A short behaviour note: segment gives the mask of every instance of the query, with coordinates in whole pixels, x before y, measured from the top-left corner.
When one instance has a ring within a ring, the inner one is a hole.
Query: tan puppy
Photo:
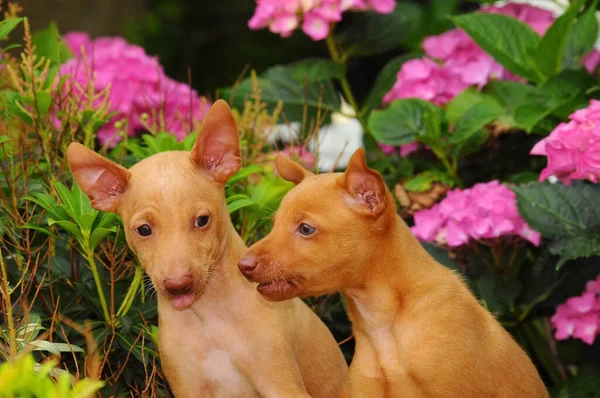
[[[225,101],[216,101],[203,123],[200,134],[191,152],[176,151],[160,153],[144,160],[127,170],[77,143],[72,143],[68,150],[68,159],[74,178],[89,197],[95,209],[119,213],[123,221],[127,240],[151,279],[158,293],[159,335],[159,348],[165,375],[177,397],[261,397],[265,398],[304,397],[336,398],[347,395],[347,365],[331,333],[313,312],[299,299],[283,303],[271,303],[260,296],[252,284],[240,276],[237,264],[247,249],[232,225],[225,200],[224,184],[241,167],[237,126]]]
[[[548,397],[547,392],[534,366],[526,354],[491,314],[482,307],[457,275],[434,260],[422,247],[396,212],[395,204],[380,175],[367,167],[363,149],[359,149],[352,157],[345,173],[314,175],[284,156],[277,157],[277,167],[281,177],[299,184],[287,194],[276,214],[272,232],[253,246],[239,264],[241,272],[252,281],[259,282],[258,289],[266,298],[276,301],[341,291],[346,300],[356,339],[356,352],[350,368],[350,397],[443,397],[478,398],[491,397],[524,398]]]

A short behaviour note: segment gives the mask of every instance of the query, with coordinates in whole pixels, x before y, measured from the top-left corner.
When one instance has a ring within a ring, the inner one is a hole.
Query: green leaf
[[[397,79],[397,75],[402,66],[405,62],[415,58],[419,55],[415,54],[409,54],[396,57],[387,63],[380,71],[369,93],[362,106],[361,113],[364,115],[368,114],[371,110],[381,105],[384,96],[390,91]]]
[[[329,59],[325,58],[308,58],[289,64],[290,75],[296,80],[301,82],[306,79],[309,82],[317,82],[326,81],[334,78],[338,79],[344,76],[345,72],[345,68],[343,64],[336,63]]]
[[[29,343],[32,346],[37,347],[33,350],[40,351],[46,351],[51,353],[55,355],[59,355],[63,352],[85,352],[81,347],[75,345],[71,345],[63,343],[55,343],[44,340],[36,340]]]
[[[11,138],[7,136],[0,136],[0,145],[11,141]]]
[[[12,19],[7,19],[0,22],[0,39],[4,38],[12,32],[19,24],[19,23],[23,21],[23,18],[10,18]]]
[[[560,259],[556,266],[558,268],[562,267],[567,262],[579,258],[585,258],[597,256],[600,256],[600,236],[596,230],[595,233],[586,232],[572,237],[563,237],[556,239],[550,244],[549,248],[552,253],[556,255],[560,255]]]
[[[423,8],[417,4],[400,1],[393,12],[389,14],[381,14],[371,11],[364,12],[354,16],[354,20],[352,24],[347,25],[347,28],[336,34],[336,38],[346,50],[346,54],[354,56],[363,56],[377,54],[385,52],[400,46],[403,42],[404,37],[413,33],[418,27],[418,21],[423,17]]]
[[[42,118],[46,115],[50,108],[52,102],[52,98],[50,93],[45,91],[37,91],[36,94],[37,106],[39,117]]]
[[[595,0],[572,27],[565,46],[564,55],[564,66],[574,68],[578,66],[582,57],[593,50],[598,36],[599,27],[596,15],[597,0]]]
[[[79,228],[76,224],[70,221],[57,220],[49,219],[48,222],[49,226],[55,225],[55,224],[59,226],[66,231],[71,235],[77,239],[81,241],[83,237]]]
[[[90,236],[89,247],[90,250],[94,250],[100,242],[113,232],[115,232],[116,228],[112,227],[114,228],[96,228],[92,233]]]
[[[376,140],[381,143],[391,145],[400,145],[412,143],[419,137],[426,137],[435,133],[428,131],[429,127],[426,122],[426,115],[430,115],[442,113],[442,110],[429,102],[417,99],[394,100],[389,107],[383,110],[377,110],[372,112],[368,119],[368,127]]]
[[[339,111],[341,104],[339,94],[331,81],[309,82],[298,81],[293,77],[289,68],[284,66],[274,66],[266,71],[258,80],[261,90],[261,100],[267,104],[269,110],[273,110],[279,101],[283,101],[282,121],[302,121],[305,114],[305,106],[310,118],[315,118],[319,109],[321,113]],[[233,106],[243,110],[244,101],[252,95],[252,85],[251,78],[246,78],[236,87],[223,90],[223,96],[227,98],[232,97]]]
[[[457,16],[452,18],[453,22],[462,29],[485,51],[510,71],[517,75],[533,81],[539,80],[538,74],[531,66],[529,62],[529,55],[531,51],[539,46],[540,38],[536,32],[526,24],[514,18],[499,14],[483,13],[476,12]]]
[[[505,112],[503,108],[497,101],[489,100],[475,105],[468,110],[456,123],[452,132],[449,142],[453,144],[459,144],[465,142],[487,125],[495,120]]]
[[[50,60],[53,66],[62,64],[72,57],[72,55],[68,47],[59,34],[58,29],[55,23],[51,23],[48,27],[32,34],[32,42],[36,47],[35,53],[39,56],[44,57]]]
[[[600,196],[600,186],[592,185],[574,180],[571,186],[567,187],[561,184],[536,183],[510,188],[517,194],[517,202],[520,214],[531,227],[547,237],[575,236],[584,231],[600,225],[600,210],[597,205],[597,201]]]
[[[435,169],[431,169],[424,172],[407,181],[402,187],[408,191],[417,192],[426,192],[432,188],[432,184],[436,182],[440,182],[450,186],[454,186],[454,182],[451,176],[444,172]]]
[[[42,227],[41,226],[29,223],[27,223],[19,226],[19,228],[24,229],[30,229],[38,231],[47,235],[55,238],[59,238],[59,236]]]
[[[4,53],[9,51],[12,49],[18,48],[22,47],[22,45],[17,43],[16,43],[3,47],[0,49],[0,53]]]
[[[476,105],[487,100],[489,100],[498,103],[494,98],[483,93],[475,88],[467,88],[457,95],[451,101],[446,104],[446,115],[450,124],[455,125],[459,119],[463,117],[466,112]]]
[[[60,199],[66,210],[71,216],[74,220],[78,222],[81,214],[81,210],[80,203],[73,198],[71,191],[65,186],[59,182],[55,182],[54,185],[56,189]]]
[[[247,198],[249,199],[242,199],[236,200],[232,202],[227,205],[229,213],[231,214],[238,210],[239,210],[246,207],[256,206],[258,205],[253,199]]]
[[[553,239],[549,248],[551,252],[561,256],[558,266],[562,266],[566,262],[575,258],[595,256],[600,255],[600,241],[598,233],[600,229],[600,210],[597,205],[597,199],[600,192],[600,186],[574,181],[569,188],[561,184],[530,184],[519,187],[511,187],[517,197],[517,204],[520,214],[532,229],[540,232],[545,238]]]
[[[436,261],[450,269],[455,271],[459,270],[457,265],[455,261],[449,256],[450,253],[446,250],[433,244],[429,243],[421,243],[422,245],[427,251]]]
[[[262,172],[263,171],[263,167],[258,165],[249,165],[242,168],[237,172],[228,180],[227,185],[229,185],[233,183],[244,179],[251,175]]]
[[[533,59],[536,65],[536,69],[546,78],[553,76],[562,68],[565,50],[570,31],[579,11],[586,0],[577,0],[571,4],[567,10],[559,17],[554,21],[541,40],[536,50],[533,54]]]

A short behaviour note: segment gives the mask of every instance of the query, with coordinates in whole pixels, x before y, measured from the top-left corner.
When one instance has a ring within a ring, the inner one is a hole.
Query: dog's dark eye
[[[309,236],[316,232],[316,228],[313,227],[305,223],[302,223],[299,228],[299,232],[304,236]]]
[[[194,225],[196,228],[200,228],[205,226],[208,224],[209,220],[209,216],[208,215],[204,215],[196,218]]]
[[[151,235],[152,234],[152,230],[150,226],[146,224],[145,224],[141,226],[137,228],[136,227],[136,232],[141,236],[146,237]]]

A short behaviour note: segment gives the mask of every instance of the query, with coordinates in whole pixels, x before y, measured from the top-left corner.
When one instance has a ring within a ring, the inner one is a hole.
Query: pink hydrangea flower
[[[257,0],[257,6],[254,14],[248,23],[249,29],[256,30],[268,27],[271,32],[278,34],[282,37],[289,37],[300,25],[304,33],[316,41],[323,40],[328,36],[331,24],[342,20],[342,14],[349,10],[362,10],[371,9],[376,12],[384,14],[391,13],[395,8],[395,0]]]
[[[444,61],[444,66],[452,73],[460,76],[463,82],[468,85],[477,85],[480,89],[492,78],[506,80],[514,80],[518,79],[478,46],[465,32],[459,29],[454,29],[439,35],[428,37],[423,44],[426,55]],[[510,3],[501,7],[494,6],[481,9],[482,12],[503,14],[521,20],[533,28],[538,34],[543,35],[554,20],[552,12],[525,4]]]
[[[515,194],[507,187],[496,181],[477,184],[471,188],[463,190],[457,189],[450,191],[444,199],[430,209],[420,211],[414,214],[414,225],[411,229],[415,236],[422,241],[446,244],[451,247],[456,247],[466,244],[471,240],[492,239],[504,236],[519,236],[529,241],[537,247],[540,242],[541,234],[531,229],[518,213]]]
[[[396,99],[407,98],[418,98],[429,101],[437,105],[444,105],[468,86],[458,76],[439,64],[427,58],[420,58],[411,60],[404,63],[398,74],[397,80],[393,87],[383,98],[383,103],[389,103]]]
[[[568,123],[560,123],[548,136],[537,143],[530,152],[533,155],[548,156],[548,165],[541,171],[539,179],[543,181],[550,176],[555,176],[568,186],[571,180],[589,180],[595,183],[599,182],[600,172],[600,100],[592,100],[587,108],[578,110],[569,116],[570,120]]]
[[[166,76],[156,57],[149,57],[142,48],[128,43],[120,37],[105,37],[92,40],[85,32],[73,32],[64,36],[65,41],[75,56],[60,67],[60,76],[70,75],[65,87],[83,98],[88,94],[81,91],[88,87],[89,77],[93,75],[94,81],[94,92],[98,93],[110,86],[110,110],[117,114],[97,132],[101,144],[110,143],[114,145],[119,138],[116,134],[115,122],[126,119],[128,123],[129,134],[133,135],[136,131],[145,129],[142,115],[147,115],[146,125],[152,125],[159,120],[164,120],[165,130],[182,138],[195,128],[209,109],[210,105],[206,98],[198,96],[197,92],[186,84],[176,82]],[[82,48],[87,56],[84,62]],[[102,100],[96,99],[95,106]]]
[[[398,150],[401,157],[404,157],[418,150],[420,146],[418,142],[414,142],[409,144],[400,145]],[[379,146],[384,154],[390,155],[397,151],[397,147],[393,145],[379,144]]]
[[[299,162],[303,167],[309,170],[313,169],[315,165],[316,159],[313,153],[305,148],[297,146],[288,146],[280,152],[292,159]]]
[[[572,337],[580,339],[591,346],[600,332],[600,275],[598,278],[587,283],[585,292],[580,296],[573,297],[557,307],[556,312],[552,317],[551,321],[555,329],[555,339],[562,340]]]
[[[600,53],[598,50],[594,49],[593,51],[586,55],[583,59],[583,64],[586,70],[591,74],[593,74],[600,63]]]

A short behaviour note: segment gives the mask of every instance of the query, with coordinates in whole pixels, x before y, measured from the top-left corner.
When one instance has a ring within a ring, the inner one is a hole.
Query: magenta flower
[[[296,146],[288,146],[279,152],[284,154],[293,160],[298,162],[305,168],[309,170],[313,169],[316,161],[314,154],[308,150],[302,147]]]
[[[576,111],[569,116],[570,120],[568,123],[560,123],[548,136],[537,143],[530,152],[533,155],[547,156],[548,164],[540,174],[539,180],[543,181],[551,176],[555,176],[568,186],[572,180],[589,180],[595,183],[599,182],[600,172],[600,101],[592,100],[587,108]]]
[[[384,14],[391,13],[395,8],[395,0],[257,0],[257,6],[254,14],[248,23],[249,29],[256,30],[268,27],[271,32],[278,34],[282,37],[289,37],[300,25],[304,33],[316,41],[323,40],[328,36],[331,24],[341,21],[343,13],[350,10],[362,10],[371,9],[376,12]]]
[[[598,50],[594,49],[593,51],[586,55],[583,59],[583,64],[586,70],[591,74],[593,74],[600,63],[600,53]]]
[[[120,37],[105,37],[92,40],[85,32],[73,32],[64,36],[65,41],[75,56],[61,66],[60,76],[70,75],[65,87],[81,97],[87,96],[84,92],[88,86],[90,76],[94,76],[94,91],[98,93],[110,86],[110,110],[117,114],[97,132],[101,144],[114,144],[120,139],[116,135],[115,122],[126,119],[128,123],[128,133],[132,135],[139,130],[144,130],[145,126],[158,124],[161,120],[165,131],[176,135],[180,139],[195,129],[208,110],[210,105],[206,98],[198,96],[197,92],[186,84],[176,82],[166,76],[156,57],[149,57],[142,48],[128,43]],[[84,62],[82,48],[87,56]],[[147,119],[143,120],[143,115],[147,115]],[[99,104],[100,98],[94,104]]]
[[[466,244],[471,240],[494,239],[503,236],[519,236],[537,246],[539,245],[541,236],[539,232],[532,230],[526,222],[522,219],[517,210],[515,193],[497,181],[490,182],[477,184],[471,188],[463,190],[457,189],[450,191],[442,201],[430,209],[420,211],[414,214],[414,225],[411,229],[415,236],[422,241],[446,244],[451,247],[456,247]]]
[[[562,340],[572,337],[580,339],[586,343],[592,346],[597,335],[600,334],[600,275],[598,278],[587,283],[585,292],[580,296],[573,297],[557,307],[556,312],[552,317],[551,321],[555,329],[555,339]]]
[[[415,59],[405,62],[398,73],[398,77],[396,82],[392,88],[383,98],[383,103],[389,103],[397,99],[408,98],[418,98],[429,101],[437,105],[444,105],[468,86],[455,74],[428,58],[422,58],[420,59]]]
[[[454,74],[459,75],[462,81],[467,85],[477,85],[480,89],[491,79],[514,80],[518,79],[478,46],[465,32],[459,29],[454,29],[439,35],[428,37],[423,44],[426,55],[443,61],[446,68]],[[481,12],[504,14],[522,21],[528,24],[539,34],[543,34],[553,22],[554,18],[551,12],[525,4],[518,4],[510,3],[501,7],[494,6],[481,9]]]
[[[418,142],[413,142],[413,143],[401,145],[399,147],[399,153],[402,158],[418,150],[420,146]],[[397,151],[397,147],[393,145],[379,144],[379,146],[384,154],[390,155]]]

